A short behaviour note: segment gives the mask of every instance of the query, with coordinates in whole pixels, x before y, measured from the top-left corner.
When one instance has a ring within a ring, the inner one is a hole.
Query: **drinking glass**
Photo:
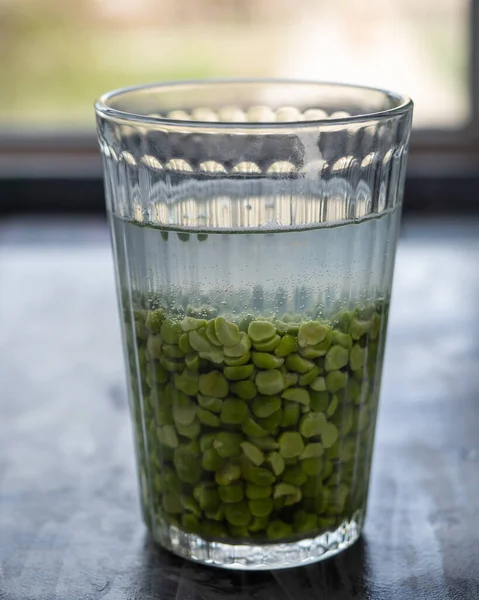
[[[230,80],[151,85],[110,92],[96,103],[99,141],[103,159],[107,207],[113,248],[143,519],[156,542],[178,555],[207,564],[236,569],[270,569],[307,564],[337,553],[357,541],[364,523],[395,255],[413,105],[407,97],[375,89],[320,83],[273,80]]]

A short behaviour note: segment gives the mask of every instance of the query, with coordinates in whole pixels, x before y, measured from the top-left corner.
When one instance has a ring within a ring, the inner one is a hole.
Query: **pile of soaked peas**
[[[144,518],[152,528],[169,524],[207,539],[261,543],[287,541],[331,531],[365,510],[387,310],[385,301],[370,306],[341,312],[329,319],[304,319],[299,315],[286,314],[280,319],[247,315],[240,318],[201,318],[201,312],[190,311],[188,316],[178,316],[161,307],[150,310],[139,308],[126,312],[134,416],[136,423]]]

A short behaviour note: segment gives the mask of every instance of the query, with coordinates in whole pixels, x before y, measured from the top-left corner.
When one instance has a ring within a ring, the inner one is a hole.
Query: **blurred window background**
[[[384,88],[410,95],[416,104],[406,187],[406,211],[479,210],[475,199],[479,182],[479,0],[39,0],[0,0],[0,211],[104,211],[104,200],[100,159],[95,135],[94,100],[106,91],[130,85],[182,79],[234,77],[284,77],[365,84]]]
[[[465,128],[472,118],[473,112],[470,71],[471,49],[470,17],[472,0],[333,0],[181,0],[0,0],[0,125],[0,129],[34,134],[70,131],[92,131],[94,127],[92,101],[104,91],[127,85],[164,80],[207,77],[270,76],[343,81],[380,86],[409,94],[416,101],[415,128],[452,130]]]

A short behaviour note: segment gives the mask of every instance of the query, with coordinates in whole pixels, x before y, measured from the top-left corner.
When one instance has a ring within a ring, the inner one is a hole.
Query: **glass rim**
[[[322,126],[346,126],[350,124],[396,118],[412,111],[413,102],[409,96],[394,92],[378,87],[355,84],[314,80],[279,78],[213,78],[170,81],[123,87],[102,94],[96,101],[94,105],[97,115],[108,120],[154,126],[167,126],[198,129],[207,128],[211,130],[286,130],[294,128],[306,128]],[[387,98],[394,101],[395,105],[386,109],[358,114],[331,118],[314,119],[305,121],[262,122],[211,121],[174,119],[166,117],[146,115],[117,109],[111,106],[111,101],[131,93],[157,90],[162,91],[177,90],[183,88],[192,90],[212,86],[242,85],[250,85],[259,84],[270,85],[327,86],[332,88],[372,92],[382,94]]]

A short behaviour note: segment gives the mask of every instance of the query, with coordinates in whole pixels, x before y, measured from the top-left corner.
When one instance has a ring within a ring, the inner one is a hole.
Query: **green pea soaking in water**
[[[395,247],[387,241],[397,235],[399,210],[363,220],[300,230],[222,232],[163,229],[112,217],[124,322],[144,517],[154,531],[175,530],[232,543],[268,544],[318,536],[353,521],[361,524],[364,519],[394,257],[383,249]]]
[[[111,230],[129,388],[130,411],[133,419],[143,519],[156,543],[184,558],[224,568],[263,570],[311,564],[349,548],[363,531],[395,253],[412,116],[412,101],[403,95],[359,86],[274,80],[228,80],[164,84],[129,88],[104,94],[96,104],[99,143],[104,167],[107,208]]]

